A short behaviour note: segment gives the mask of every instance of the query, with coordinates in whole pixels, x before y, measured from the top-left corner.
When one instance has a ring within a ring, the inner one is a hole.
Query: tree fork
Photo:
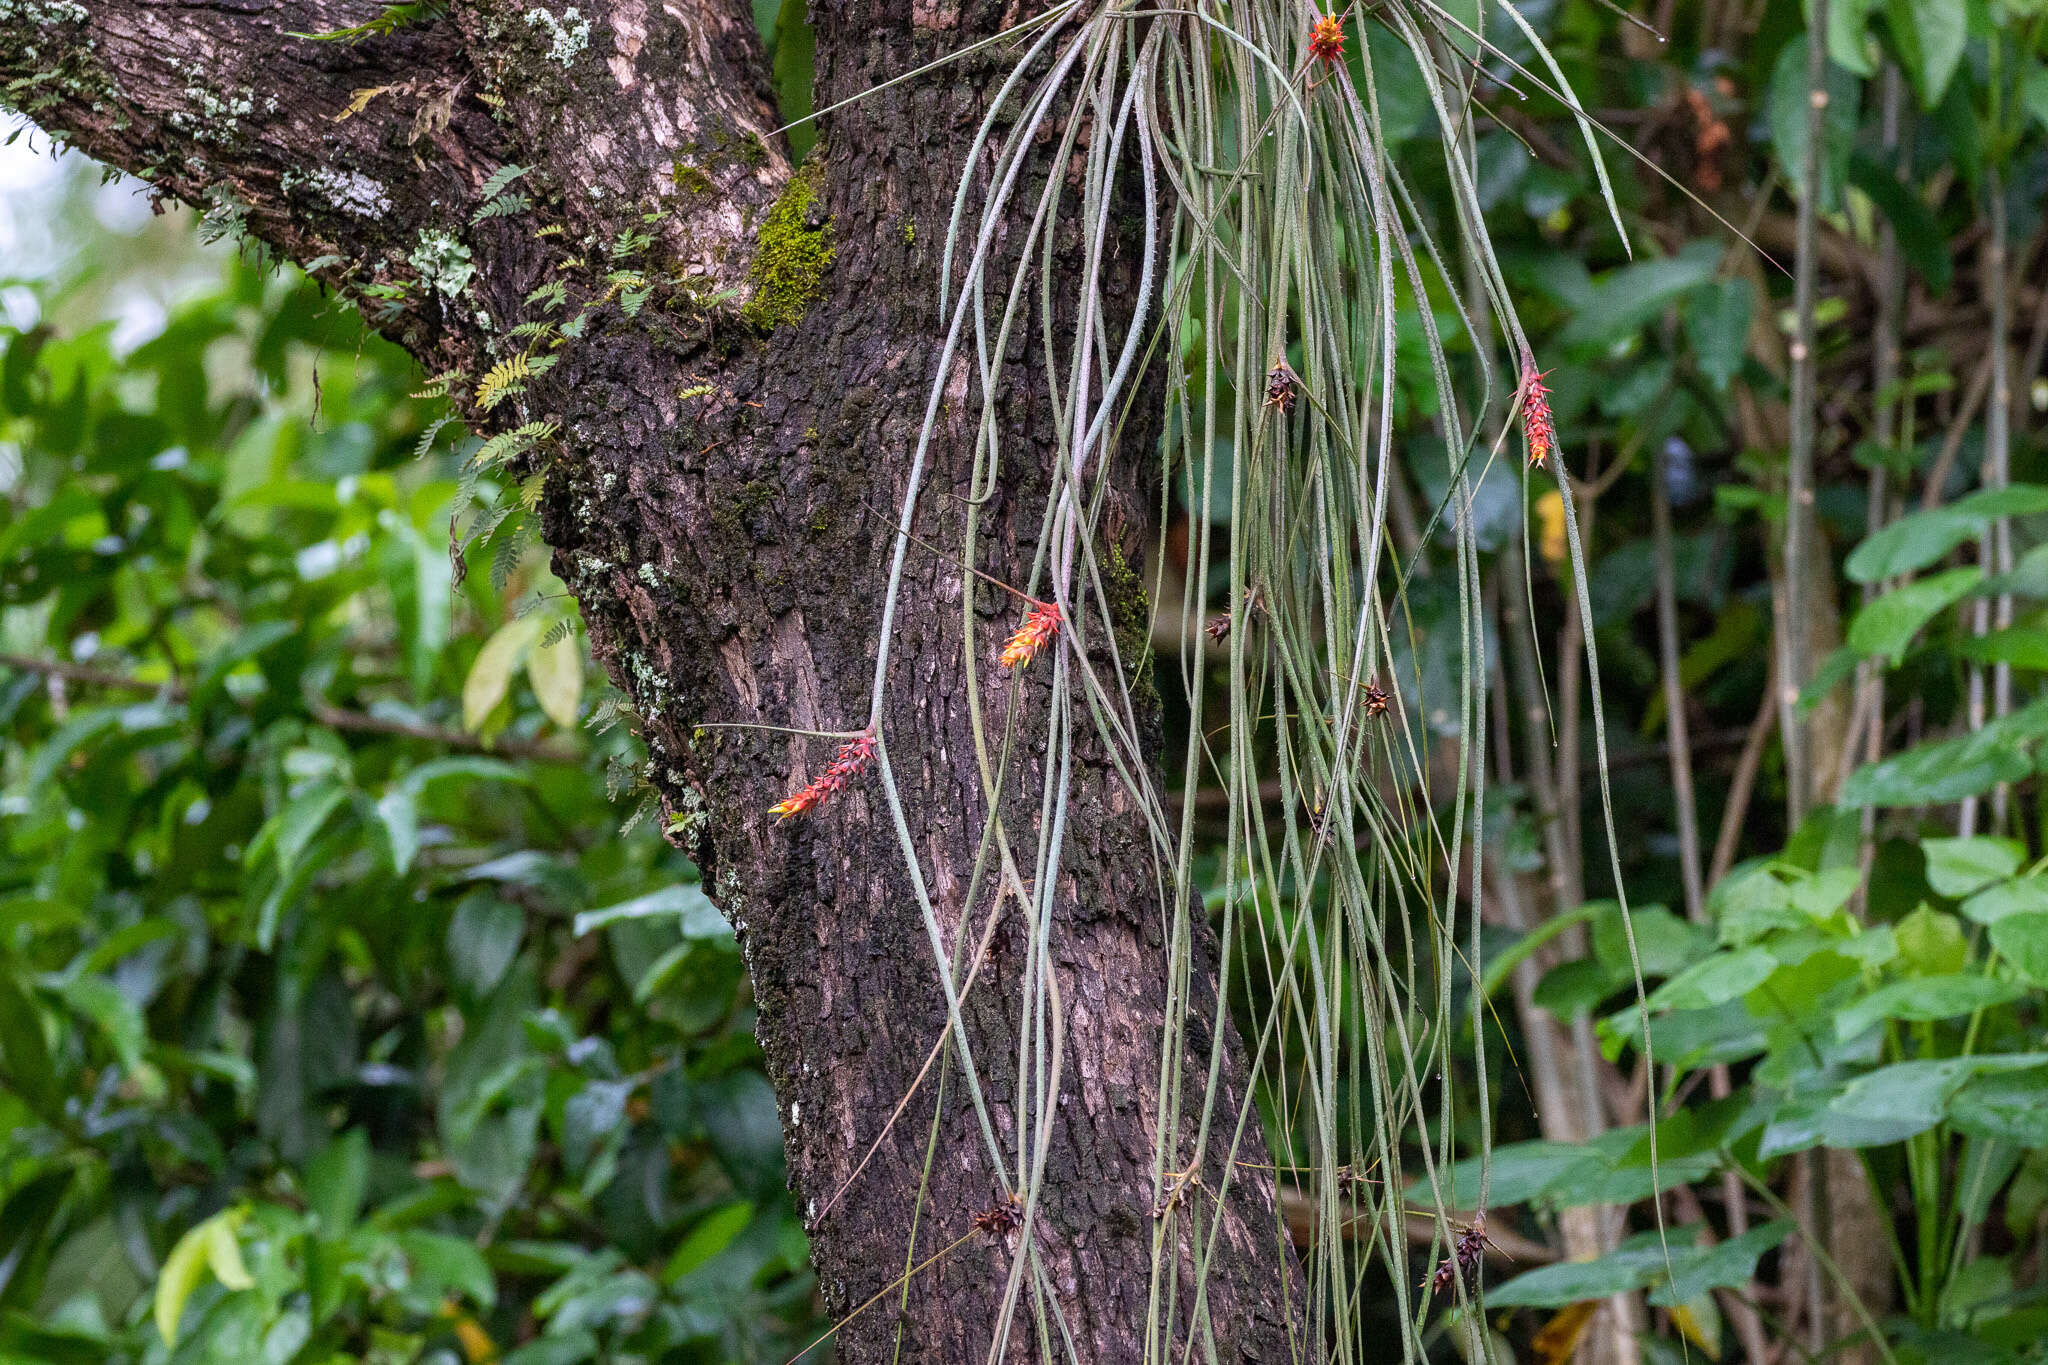
[[[857,1180],[846,1182],[916,1077],[947,1017],[925,933],[879,793],[857,784],[800,823],[778,824],[768,808],[831,761],[829,741],[712,726],[735,722],[843,732],[863,724],[892,529],[862,510],[901,499],[937,349],[936,268],[958,174],[1008,57],[981,55],[838,110],[801,175],[787,162],[747,7],[715,0],[458,3],[443,20],[350,44],[294,37],[363,23],[379,9],[360,0],[20,0],[0,11],[0,82],[39,125],[170,193],[233,220],[343,294],[432,371],[460,370],[457,401],[480,430],[556,421],[562,448],[547,464],[543,516],[558,571],[580,598],[596,652],[641,713],[664,806],[741,937],[828,1313],[839,1317],[903,1273],[914,1213],[919,1258],[968,1232],[999,1191],[972,1111],[949,1102],[925,1180],[935,1085],[927,1081]],[[1317,1358],[1254,1123],[1235,1170],[1155,1130],[1168,950],[1141,821],[1084,725],[1051,935],[1068,1059],[1033,1239],[1052,1293],[1047,1328],[1021,1310],[1007,1358],[1036,1357],[1041,1329],[1089,1363],[1142,1359],[1153,1239],[1154,1149],[1200,1176],[1172,1225],[1182,1244],[1180,1314],[1195,1300],[1186,1249],[1222,1220],[1205,1282],[1206,1321],[1173,1329],[1219,1361]],[[983,707],[999,716],[1020,686],[1028,735],[1048,703],[1043,674],[995,666],[1016,605],[945,558],[910,557],[883,723],[924,872],[951,936],[986,922],[992,904],[961,905],[986,811],[964,694],[960,595],[974,593]],[[905,1313],[864,1313],[839,1338],[846,1360],[986,1360],[1019,1233],[978,1235],[910,1283]],[[1022,19],[998,5],[822,0],[815,8],[821,108]],[[1003,357],[1002,476],[982,512],[983,570],[1022,584],[1032,559],[1056,441],[1033,340]],[[1013,1154],[1018,952],[999,937],[963,1012],[1001,1140]],[[949,547],[972,464],[975,421],[952,401],[935,434],[916,533]],[[551,351],[560,361],[485,415],[471,397],[482,374],[520,349],[509,332],[596,303],[584,335]],[[1149,428],[1127,439],[1107,518],[1134,565],[1150,541]],[[1213,969],[1204,964],[1184,1028],[1190,1076],[1205,1076]],[[516,164],[529,210],[477,218],[491,175]],[[1033,827],[1037,764],[1020,764],[1002,813],[1013,832]],[[1136,304],[1136,236],[1105,264],[1119,306]],[[1218,1108],[1234,1113],[1245,1097],[1242,1052],[1231,1039]],[[527,302],[558,282],[567,303]]]

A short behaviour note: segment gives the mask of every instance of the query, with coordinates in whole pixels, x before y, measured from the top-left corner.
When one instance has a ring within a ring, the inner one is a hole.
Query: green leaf
[[[697,883],[679,883],[625,902],[577,914],[572,931],[579,937],[616,922],[658,916],[676,918],[678,930],[687,938],[724,938],[730,933],[729,925]]]
[[[289,877],[306,847],[347,795],[346,789],[338,782],[324,781],[311,786],[294,797],[263,826],[251,843],[246,858],[253,862],[267,849],[274,851],[279,880]]]
[[[1599,279],[1585,308],[1579,309],[1557,338],[1558,346],[1572,348],[1602,344],[1631,334],[1658,315],[1681,296],[1713,279],[1724,250],[1718,242],[1703,240],[1689,243],[1675,255],[1661,259],[1640,261],[1617,267]]]
[[[374,807],[375,823],[382,836],[395,874],[403,878],[410,870],[419,848],[418,810],[412,791],[401,783],[390,786]]]
[[[1952,264],[1947,237],[1919,194],[1903,183],[1889,166],[1860,152],[1850,158],[1850,183],[1869,197],[1890,224],[1904,259],[1920,274],[1934,294],[1946,293],[1952,281]]]
[[[2009,915],[2034,912],[2048,913],[2048,879],[2030,877],[1991,885],[1968,899],[1959,907],[1964,917],[1981,924],[1993,924]]]
[[[1894,931],[1902,960],[1914,974],[1924,976],[1952,975],[1961,971],[1968,961],[1969,949],[1959,920],[1954,916],[1922,904],[1900,920]]]
[[[2016,840],[1986,836],[1967,838],[1929,838],[1922,841],[1929,885],[1939,894],[1950,899],[1963,899],[1994,881],[2012,877],[2018,870],[2025,855],[2025,847]]]
[[[2015,713],[1958,738],[1928,743],[1855,771],[1843,787],[1842,806],[1910,806],[1943,804],[1982,793],[2003,782],[2016,782],[2032,774],[2034,766],[2029,749],[2048,725],[2048,699],[2038,699]]]
[[[1836,1036],[1847,1041],[1886,1019],[1929,1021],[1950,1018],[2013,1001],[2026,993],[2017,984],[1969,974],[1952,974],[1900,980],[1880,988],[1835,1013]]]
[[[1770,977],[1779,965],[1776,958],[1762,947],[1750,947],[1731,952],[1718,952],[1703,959],[1667,982],[1650,996],[1647,1003],[1650,1009],[1700,1009],[1718,1005],[1745,995]]]
[[[672,1255],[662,1274],[663,1281],[670,1284],[709,1261],[725,1250],[754,1217],[755,1207],[751,1201],[742,1200],[719,1207],[697,1223]]]
[[[2005,916],[1989,927],[1991,945],[2024,977],[2035,986],[2048,987],[2048,914],[2022,913]]]
[[[401,782],[405,790],[417,799],[437,782],[457,777],[469,781],[500,781],[529,785],[532,780],[528,774],[504,760],[482,756],[469,755],[447,757],[431,760],[407,771]]]
[[[526,659],[528,676],[543,710],[557,726],[572,730],[578,725],[583,684],[583,657],[580,642],[573,633],[549,646],[530,649]]]
[[[370,1148],[366,1131],[357,1126],[336,1137],[306,1164],[305,1189],[308,1208],[319,1222],[326,1237],[342,1237],[354,1225],[361,1211],[368,1187]]]
[[[4,1076],[10,1090],[45,1122],[62,1123],[64,1116],[64,1092],[53,1070],[39,1011],[16,982],[14,964],[0,958],[0,1076]]]
[[[35,1287],[26,1274],[46,1246],[46,1240],[76,1173],[71,1167],[44,1171],[20,1183],[0,1206],[0,1306],[34,1302]]]
[[[473,663],[463,687],[463,726],[471,732],[478,731],[507,694],[512,676],[539,634],[542,624],[538,616],[529,615],[515,619],[501,627],[486,641]]]
[[[1975,1078],[1950,1101],[1948,1112],[1953,1126],[1968,1134],[2033,1149],[2048,1148],[2048,1103],[2043,1103],[2044,1077],[2026,1072],[2008,1072]]]
[[[1877,0],[1830,0],[1827,28],[1827,44],[1830,60],[1844,69],[1866,78],[1875,74],[1867,49],[1867,29],[1870,16],[1876,10]]]
[[[148,1039],[147,1025],[138,1006],[110,981],[102,977],[86,976],[62,982],[56,989],[68,1005],[88,1019],[105,1035],[116,1054],[124,1072],[132,1076],[138,1071]]]
[[[1772,143],[1788,185],[1796,190],[1803,173],[1810,105],[1808,81],[1808,38],[1803,33],[1785,44],[1772,71],[1765,106]],[[1827,212],[1837,207],[1860,116],[1860,84],[1853,73],[1829,63],[1825,69],[1825,89],[1829,99],[1823,117],[1820,167],[1819,204]]]
[[[1487,1307],[1562,1307],[1574,1303],[1597,1300],[1647,1287],[1663,1278],[1667,1256],[1654,1233],[1630,1239],[1623,1247],[1593,1260],[1562,1262],[1527,1272],[1487,1291]]]
[[[476,891],[463,898],[450,920],[447,933],[447,950],[456,981],[472,996],[481,1000],[497,985],[517,955],[525,930],[525,914],[519,907],[483,891]]]
[[[1935,615],[1968,594],[1982,578],[1982,570],[1969,565],[1924,578],[1894,590],[1861,607],[1846,634],[1849,645],[1867,655],[1888,656],[1895,665],[1915,636]]]
[[[472,1242],[459,1237],[423,1231],[403,1231],[395,1236],[396,1245],[411,1264],[413,1287],[424,1296],[439,1300],[451,1292],[464,1295],[480,1307],[488,1310],[496,1303],[495,1278],[483,1254]]]
[[[2048,671],[2048,632],[2037,626],[2024,625],[2011,627],[1984,635],[1966,637],[1959,643],[1959,652],[1969,658],[1988,663],[2003,663],[2034,671]]]
[[[1753,302],[1753,287],[1746,279],[1732,278],[1707,282],[1690,294],[1684,309],[1685,324],[1698,366],[1716,390],[1725,392],[1745,360]]]
[[[1887,0],[1886,10],[1893,38],[1921,99],[1923,109],[1931,111],[1940,105],[1962,56],[1968,32],[1968,12],[1964,0]]]
[[[2048,67],[2037,63],[2027,74],[2022,84],[2020,95],[2021,104],[2032,117],[2044,127],[2048,129]]]
[[[1535,987],[1532,998],[1534,1004],[1562,1020],[1569,1021],[1593,1009],[1632,980],[1596,958],[1563,961],[1545,973]]]
[[[1904,1061],[1881,1067],[1850,1082],[1828,1107],[1846,1117],[1880,1120],[1890,1124],[1917,1125],[1917,1132],[1944,1120],[1950,1100],[1975,1076],[1994,1072],[2025,1070],[2048,1064],[2048,1052]]]
[[[1999,517],[2031,515],[2048,510],[2048,486],[2016,484],[2000,489],[1979,490],[1950,505],[1908,514],[1866,538],[1847,558],[1844,570],[1852,581],[1867,585],[1915,572],[1932,564],[1965,541],[1981,534]]]
[[[1790,1220],[1778,1220],[1752,1228],[1743,1234],[1709,1247],[1673,1251],[1671,1280],[1654,1291],[1648,1300],[1654,1306],[1669,1307],[1687,1302],[1714,1289],[1745,1286],[1754,1276],[1757,1261],[1767,1252],[1776,1248],[1797,1226]]]

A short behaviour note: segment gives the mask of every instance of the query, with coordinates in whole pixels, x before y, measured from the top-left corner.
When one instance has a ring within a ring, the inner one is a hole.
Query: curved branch
[[[309,38],[373,18],[382,8],[350,0],[21,0],[0,8],[0,95],[51,133],[262,240],[363,304],[373,323],[432,366],[467,365],[499,349],[490,337],[516,322],[525,295],[569,265],[592,268],[583,283],[601,291],[607,257],[635,235],[647,244],[639,268],[698,299],[745,297],[753,224],[789,176],[786,158],[769,143],[774,120],[757,39],[743,7],[714,0],[583,0],[580,6],[464,3],[439,20],[354,42]],[[509,166],[527,166],[515,212],[478,215],[490,177]]]

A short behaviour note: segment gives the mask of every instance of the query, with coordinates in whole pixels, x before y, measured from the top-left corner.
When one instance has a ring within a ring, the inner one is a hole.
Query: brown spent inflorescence
[[[1333,13],[1314,19],[1311,28],[1308,52],[1311,60],[1318,60],[1328,65],[1333,65],[1343,60],[1345,36],[1341,14]]]
[[[1390,695],[1374,682],[1366,684],[1362,694],[1362,702],[1365,715],[1369,718],[1377,718],[1385,715],[1390,708]]]
[[[1547,373],[1536,371],[1532,354],[1525,347],[1522,358],[1521,392],[1525,432],[1528,444],[1529,462],[1532,467],[1543,464],[1556,446],[1556,434],[1547,388],[1543,381]]]
[[[1000,659],[1003,668],[1016,669],[1028,665],[1040,650],[1056,637],[1061,623],[1061,615],[1056,604],[1034,601],[1033,608],[1006,644]]]
[[[1291,414],[1298,396],[1299,380],[1284,358],[1278,358],[1268,374],[1265,392],[1264,407],[1277,408],[1284,414]]]
[[[972,1216],[974,1226],[994,1240],[1002,1240],[1021,1225],[1021,1212],[1015,1194]]]
[[[1229,638],[1232,627],[1232,617],[1230,613],[1224,612],[1211,617],[1203,628],[1213,643],[1220,645]]]
[[[867,768],[874,754],[875,738],[870,729],[855,736],[843,744],[824,774],[771,808],[771,813],[783,820],[807,813],[841,791]]]
[[[1472,1223],[1461,1232],[1453,1246],[1451,1254],[1446,1256],[1419,1288],[1432,1296],[1450,1287],[1456,1279],[1463,1278],[1469,1289],[1474,1287],[1485,1249],[1494,1246],[1485,1235],[1485,1213],[1481,1211],[1475,1215]]]

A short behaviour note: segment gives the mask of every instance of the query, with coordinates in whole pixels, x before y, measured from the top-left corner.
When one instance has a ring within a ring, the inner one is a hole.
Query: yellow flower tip
[[[1342,16],[1334,13],[1314,19],[1310,30],[1309,53],[1310,59],[1323,61],[1327,65],[1333,65],[1342,59],[1345,39]]]
[[[1040,650],[1056,637],[1061,623],[1060,612],[1055,604],[1041,603],[1035,605],[1006,644],[1000,660],[1003,667],[1013,670],[1028,665]]]

